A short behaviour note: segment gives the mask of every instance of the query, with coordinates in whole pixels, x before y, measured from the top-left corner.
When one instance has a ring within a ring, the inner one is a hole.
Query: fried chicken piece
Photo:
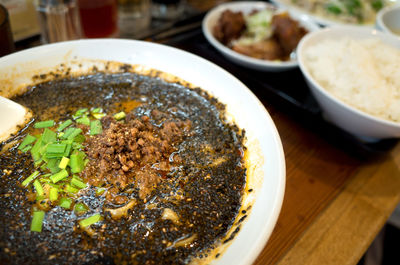
[[[213,30],[213,34],[216,39],[225,45],[227,45],[233,40],[238,39],[246,27],[245,22],[244,16],[242,12],[233,12],[230,10],[225,10],[221,15],[216,25]]]
[[[282,48],[283,56],[289,56],[290,54],[297,46],[302,37],[307,33],[307,30],[300,26],[299,23],[291,18],[287,12],[273,16],[271,24],[274,30],[274,36],[277,40],[279,44]]]
[[[281,58],[283,53],[277,41],[273,38],[265,40],[249,45],[241,45],[237,44],[232,47],[233,50],[239,53],[255,58],[267,60],[277,60]]]

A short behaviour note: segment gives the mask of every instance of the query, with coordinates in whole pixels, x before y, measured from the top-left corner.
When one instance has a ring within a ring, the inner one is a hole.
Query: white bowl
[[[268,8],[277,8],[273,5],[265,2],[255,2],[232,2],[219,5],[208,12],[203,21],[202,26],[203,32],[206,38],[210,43],[213,46],[227,58],[232,61],[243,66],[254,69],[264,71],[281,71],[290,69],[298,66],[297,60],[283,61],[271,61],[253,58],[236,52],[219,42],[213,35],[213,29],[223,11],[229,9],[235,12],[241,11],[245,14],[248,14],[255,10],[262,10]],[[288,9],[288,12],[292,18],[298,21],[306,29],[311,32],[319,29],[319,26],[312,21],[308,16],[295,14]],[[286,10],[284,9],[277,9],[278,12]]]
[[[192,54],[173,48],[157,44],[132,40],[100,39],[97,40],[80,40],[46,45],[26,50],[0,58],[0,91],[4,91],[5,86],[11,85],[15,87],[28,83],[33,74],[43,73],[56,67],[62,62],[68,67],[71,61],[84,62],[88,59],[115,61],[131,64],[138,64],[172,74],[204,89],[219,99],[222,103],[226,104],[227,112],[239,127],[245,129],[247,137],[246,146],[249,150],[248,187],[255,190],[245,197],[243,205],[253,205],[241,227],[240,231],[222,255],[211,264],[250,264],[255,260],[267,241],[276,223],[281,207],[283,199],[285,182],[285,160],[280,138],[273,121],[264,107],[246,86],[233,76],[221,68],[210,62]]]
[[[309,72],[305,60],[305,50],[310,48],[315,44],[327,39],[336,39],[346,37],[354,39],[378,39],[385,43],[394,47],[400,49],[400,39],[388,34],[372,29],[363,28],[355,26],[336,26],[338,27],[327,28],[310,34],[301,40],[298,47],[298,56],[300,68],[310,89],[320,106],[324,114],[325,118],[332,122],[342,129],[362,138],[367,141],[375,141],[379,139],[388,138],[400,137],[400,123],[389,121],[369,114],[345,103],[331,94],[320,85]]]
[[[376,23],[376,27],[381,30],[385,32],[390,33],[400,38],[400,5],[394,5],[396,6],[391,6],[384,8],[377,13]]]

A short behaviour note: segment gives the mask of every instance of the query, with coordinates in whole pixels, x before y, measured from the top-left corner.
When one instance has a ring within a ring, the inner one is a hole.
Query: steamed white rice
[[[312,75],[321,86],[338,98],[350,105],[375,116],[400,123],[400,50],[383,43],[379,40],[371,39],[359,40],[355,40],[348,38],[322,41],[305,51],[305,56],[306,66]]]

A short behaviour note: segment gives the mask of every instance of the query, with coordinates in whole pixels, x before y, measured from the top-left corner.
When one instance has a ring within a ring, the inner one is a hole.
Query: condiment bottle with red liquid
[[[119,33],[118,26],[118,19],[117,0],[78,0],[78,5],[80,16],[83,33],[84,37],[89,38],[97,38],[114,37],[118,37]]]

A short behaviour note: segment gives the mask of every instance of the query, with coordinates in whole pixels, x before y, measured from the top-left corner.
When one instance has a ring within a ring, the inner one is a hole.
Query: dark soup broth
[[[58,78],[29,86],[26,93],[12,99],[32,110],[34,118],[28,125],[2,144],[0,159],[0,264],[188,264],[194,259],[208,257],[221,242],[233,224],[240,208],[246,182],[246,171],[244,160],[244,131],[226,121],[225,106],[200,88],[190,88],[178,82],[167,82],[155,75],[142,75],[127,70],[116,73],[95,72],[85,75]]]

